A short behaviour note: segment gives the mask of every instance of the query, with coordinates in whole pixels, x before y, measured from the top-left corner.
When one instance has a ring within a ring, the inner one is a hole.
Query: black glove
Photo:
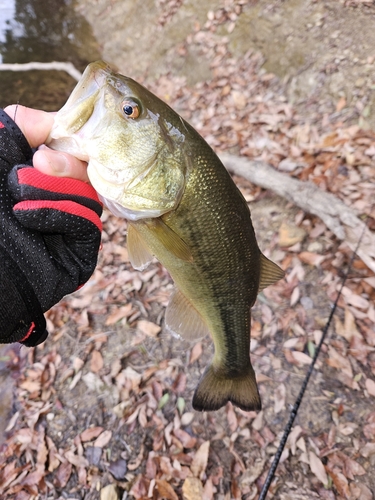
[[[93,272],[96,265],[101,235],[101,218],[102,208],[95,191],[89,184],[73,179],[48,176],[31,167],[33,153],[25,138],[17,126],[4,111],[0,110],[0,226],[1,230],[0,251],[0,343],[20,342],[28,346],[34,346],[44,341],[48,334],[43,313],[53,306],[65,295],[73,292],[87,281]]]

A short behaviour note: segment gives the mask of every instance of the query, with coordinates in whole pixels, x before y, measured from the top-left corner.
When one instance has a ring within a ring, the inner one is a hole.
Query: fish
[[[261,410],[261,401],[250,357],[251,310],[259,291],[282,278],[285,272],[263,255],[258,246],[248,204],[214,151],[192,126],[168,105],[136,81],[113,71],[107,63],[98,61],[89,64],[64,106],[58,111],[47,143],[51,148],[72,154],[88,163],[88,177],[105,206],[114,214],[128,220],[127,242],[129,258],[134,268],[144,270],[155,256],[169,272],[175,284],[165,315],[165,328],[191,341],[210,333],[214,344],[214,356],[202,375],[193,395],[192,406],[199,411],[215,411],[230,402],[244,411]]]

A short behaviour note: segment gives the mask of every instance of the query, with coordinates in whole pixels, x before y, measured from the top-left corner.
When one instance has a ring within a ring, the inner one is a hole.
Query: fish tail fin
[[[194,409],[200,411],[216,411],[230,401],[236,406],[245,411],[261,410],[261,402],[258,390],[254,371],[250,363],[246,372],[234,377],[226,376],[219,370],[215,370],[213,364],[207,368],[198,385],[194,394],[192,404]]]

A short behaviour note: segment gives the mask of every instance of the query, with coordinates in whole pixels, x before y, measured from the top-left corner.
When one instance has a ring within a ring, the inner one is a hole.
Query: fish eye
[[[135,119],[136,117],[137,119],[140,114],[140,107],[135,101],[131,100],[127,100],[122,102],[122,110],[123,112],[127,117]]]

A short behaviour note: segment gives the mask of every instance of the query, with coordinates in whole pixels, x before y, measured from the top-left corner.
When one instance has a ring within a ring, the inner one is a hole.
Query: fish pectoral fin
[[[226,377],[224,373],[217,372],[213,365],[209,366],[204,373],[197,387],[193,397],[192,405],[195,410],[202,411],[215,411],[221,408],[229,401],[234,405],[245,411],[261,410],[261,402],[258,390],[254,371],[250,363],[248,369],[240,375],[235,377]]]
[[[186,339],[191,340],[201,338],[207,335],[209,331],[201,316],[191,303],[177,288],[172,294],[165,315],[165,325],[168,330],[177,334]]]
[[[133,267],[138,270],[142,271],[149,265],[153,258],[146,245],[142,238],[134,226],[130,223],[128,223],[127,245],[128,251],[129,259]]]
[[[185,261],[189,262],[193,262],[193,257],[190,250],[188,245],[181,239],[179,235],[159,218],[155,218],[147,222],[148,229],[154,232],[155,235],[167,250],[173,254],[178,258]]]
[[[283,270],[276,264],[270,260],[261,253],[260,258],[260,280],[259,285],[258,292],[262,291],[265,288],[283,278],[285,274]]]

